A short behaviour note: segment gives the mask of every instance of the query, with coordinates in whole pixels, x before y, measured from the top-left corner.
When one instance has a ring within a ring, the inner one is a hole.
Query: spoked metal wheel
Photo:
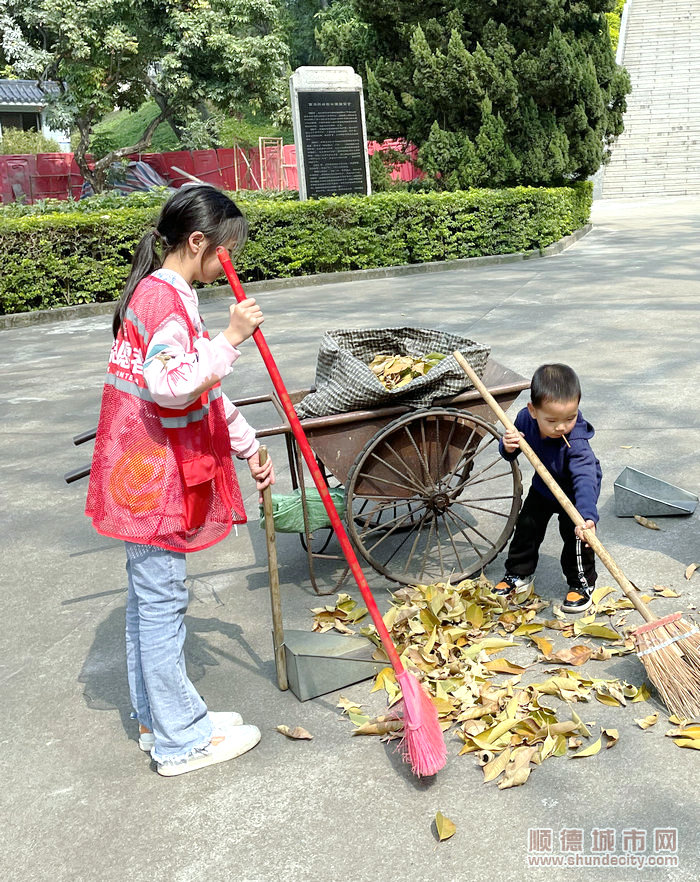
[[[492,425],[464,410],[434,408],[402,416],[385,427],[367,443],[350,470],[346,489],[348,531],[361,554],[378,571],[394,581],[409,584],[455,581],[478,573],[503,549],[513,530],[520,507],[522,488],[518,464],[505,461],[498,453],[499,433]]]

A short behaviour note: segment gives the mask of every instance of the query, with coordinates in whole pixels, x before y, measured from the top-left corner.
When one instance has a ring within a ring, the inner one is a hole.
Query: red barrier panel
[[[283,188],[291,190],[299,190],[298,177],[298,172],[296,162],[296,148],[294,144],[289,145],[284,145],[282,153],[282,158]]]
[[[211,149],[207,150],[198,150],[192,151],[192,155],[194,175],[204,181],[218,187],[223,186],[223,180],[219,168],[219,161],[216,150]]]

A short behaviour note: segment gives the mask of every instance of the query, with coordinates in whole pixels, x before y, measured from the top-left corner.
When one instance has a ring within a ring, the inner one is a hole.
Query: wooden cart
[[[505,461],[498,453],[499,434],[490,409],[478,392],[472,389],[454,397],[437,401],[429,408],[416,410],[403,406],[376,408],[302,420],[302,426],[330,487],[341,486],[345,489],[347,530],[356,548],[373,568],[394,582],[409,584],[463,579],[479,573],[504,547],[512,534],[520,507],[522,488],[518,463]],[[274,394],[237,400],[238,407],[271,401],[280,416],[281,424],[258,430],[258,438],[284,435],[293,487],[299,490],[305,528],[300,537],[307,553],[311,582],[317,594],[330,594],[340,588],[348,570],[328,589],[319,587],[314,564],[317,559],[343,560],[340,556],[326,552],[333,534],[330,528],[311,534],[306,497],[312,482],[305,480],[302,458],[279,400]],[[503,408],[507,409],[530,382],[489,358],[483,376],[484,383]],[[290,393],[293,405],[299,402],[311,389]]]

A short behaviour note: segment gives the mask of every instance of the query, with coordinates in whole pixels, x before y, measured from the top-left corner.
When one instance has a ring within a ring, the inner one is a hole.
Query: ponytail
[[[245,245],[248,232],[247,221],[235,203],[221,191],[209,184],[185,184],[164,205],[155,227],[141,239],[134,253],[131,270],[114,312],[113,331],[115,339],[122,324],[132,296],[140,281],[160,267],[168,254],[181,248],[193,232],[201,231],[209,243],[209,250],[234,241],[238,252]],[[158,242],[161,246],[161,256],[156,249]]]
[[[161,266],[161,261],[156,250],[156,242],[162,238],[158,230],[154,228],[142,237],[135,250],[132,261],[132,266],[124,288],[115,308],[112,328],[115,339],[121,327],[131,298],[140,281]]]

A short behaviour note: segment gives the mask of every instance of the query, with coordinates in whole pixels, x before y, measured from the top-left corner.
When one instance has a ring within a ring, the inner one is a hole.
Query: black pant
[[[511,542],[505,566],[508,574],[524,577],[534,574],[538,561],[540,547],[544,539],[548,523],[552,516],[557,514],[559,519],[559,531],[563,541],[563,548],[560,560],[563,571],[569,587],[576,589],[585,586],[594,586],[597,578],[595,567],[595,556],[593,550],[576,537],[574,524],[558,502],[543,495],[531,488],[521,509],[516,525],[515,533]]]

